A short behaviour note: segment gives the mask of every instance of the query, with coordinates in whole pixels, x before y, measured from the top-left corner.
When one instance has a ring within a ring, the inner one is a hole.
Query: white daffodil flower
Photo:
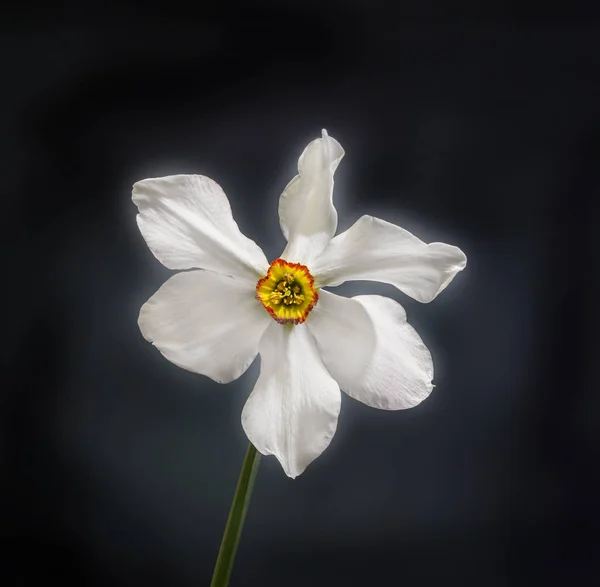
[[[176,175],[139,181],[133,187],[133,200],[138,207],[137,224],[153,255],[170,270],[190,270],[173,275],[141,308],[139,326],[144,336],[172,363],[221,383],[230,382],[244,373],[259,352],[261,359],[260,375],[242,411],[242,425],[249,439],[262,454],[276,456],[288,476],[295,478],[326,449],[335,433],[341,401],[340,389],[369,406],[390,410],[414,407],[432,392],[433,367],[431,354],[415,330],[407,323],[405,310],[395,301],[375,294],[344,298],[321,288],[353,280],[373,280],[391,284],[421,303],[433,300],[466,265],[466,257],[458,247],[440,243],[425,243],[406,230],[380,219],[366,215],[336,237],[337,213],[332,201],[335,171],[345,151],[324,129],[321,137],[311,142],[299,158],[298,173],[283,191],[279,203],[280,225],[288,243],[280,258],[270,263],[256,243],[242,234],[234,220],[228,199],[219,185],[205,175]]]

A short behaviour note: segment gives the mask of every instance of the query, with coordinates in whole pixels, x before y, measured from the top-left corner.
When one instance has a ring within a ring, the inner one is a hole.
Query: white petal
[[[249,439],[262,454],[276,456],[288,476],[294,478],[303,472],[307,466],[325,450],[335,433],[341,400],[339,387],[326,370],[319,356],[315,342],[304,324],[293,326],[284,326],[273,322],[266,330],[260,342],[261,369],[259,378],[253,391],[247,401],[242,414],[242,425]]]
[[[406,321],[406,313],[400,304],[386,297],[367,295],[352,298],[364,307],[373,323],[376,337],[375,349],[371,356],[369,364],[360,377],[350,380],[350,384],[343,387],[344,391],[356,399],[372,407],[391,410],[410,408],[424,400],[432,392],[433,366],[431,354],[417,333]]]
[[[151,250],[160,262],[170,269],[202,268],[228,275],[241,277],[256,281],[260,275],[265,273],[269,265],[262,251],[255,242],[243,235],[233,218],[228,199],[219,185],[208,177],[197,175],[174,175],[165,177],[139,181],[133,185],[133,200],[140,210],[136,220],[141,232]]]
[[[375,332],[372,320],[364,307],[358,301],[340,296],[324,290],[319,290],[319,302],[311,312],[306,322],[307,327],[316,340],[319,352],[325,366],[331,375],[338,383],[342,390],[347,389],[356,378],[361,377],[372,357],[375,347]]]
[[[460,249],[454,246],[436,242],[427,244],[405,230],[393,224],[371,216],[363,216],[349,229],[332,239],[328,246],[311,266],[311,271],[318,286],[335,286],[349,280],[372,280],[391,284],[419,302],[429,302],[435,298],[466,265],[466,256]]]
[[[290,262],[308,263],[318,255],[327,245],[335,233],[337,226],[337,213],[332,200],[334,180],[333,175],[344,153],[340,144],[323,130],[322,137],[311,142],[299,158],[298,167],[299,174],[291,180],[282,193],[279,203],[279,215],[281,228],[288,243],[281,257]]]
[[[248,367],[256,356],[260,339],[271,319],[256,299],[254,287],[246,281],[206,271],[190,271],[176,274],[166,281],[141,309],[138,323],[144,337],[155,345],[168,360],[185,369],[208,376],[219,383],[229,382],[239,377]]]

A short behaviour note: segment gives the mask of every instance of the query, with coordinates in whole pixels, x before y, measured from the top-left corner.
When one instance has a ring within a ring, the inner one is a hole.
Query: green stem
[[[211,587],[226,587],[228,584],[248,507],[260,461],[260,454],[250,442],[241,469],[235,494],[233,499],[211,582]]]

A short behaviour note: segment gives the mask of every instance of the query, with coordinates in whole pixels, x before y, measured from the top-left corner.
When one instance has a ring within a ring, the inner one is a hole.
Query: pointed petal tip
[[[275,455],[277,459],[282,467],[286,476],[291,479],[293,480],[297,478],[303,471],[304,473],[305,468],[301,470],[292,470],[287,464],[283,462],[284,461],[278,457],[280,456]]]
[[[278,461],[286,476],[292,479],[296,479],[299,475],[303,473],[306,468],[305,466],[302,470],[292,470],[289,464],[282,454],[274,450],[272,450],[262,445],[259,438],[254,440],[255,436],[252,429],[247,424],[247,417],[243,409],[241,416],[241,421],[242,427],[248,439],[255,447],[258,452],[263,456],[272,456]]]

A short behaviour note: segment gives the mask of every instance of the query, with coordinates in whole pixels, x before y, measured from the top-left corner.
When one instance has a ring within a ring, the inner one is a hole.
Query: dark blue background
[[[510,9],[498,1],[472,14],[467,5],[429,5],[405,19],[380,0],[359,4],[281,3],[175,6],[169,18],[152,9],[82,7],[64,18],[57,4],[33,11],[18,5],[1,26],[3,86],[0,96],[4,265],[3,346],[8,378],[0,396],[1,474],[0,580],[3,585],[35,585],[52,580],[80,585],[208,585],[247,441],[240,425],[240,411],[258,373],[258,360],[241,379],[225,387],[171,365],[138,333],[138,309],[170,274],[152,256],[138,232],[130,192],[135,180],[174,173],[204,173],[223,185],[241,229],[275,259],[285,244],[277,223],[277,201],[304,146],[325,127],[347,150],[335,180],[341,231],[366,212],[399,224],[425,239],[461,246],[469,260],[466,269],[433,304],[420,305],[388,286],[365,283],[339,287],[346,294],[377,292],[398,299],[433,354],[437,388],[421,406],[405,412],[379,412],[344,396],[338,431],[328,450],[293,482],[271,457],[262,461],[231,585],[474,585],[589,584],[599,577],[598,456],[598,217],[600,130],[600,32],[591,15]]]

